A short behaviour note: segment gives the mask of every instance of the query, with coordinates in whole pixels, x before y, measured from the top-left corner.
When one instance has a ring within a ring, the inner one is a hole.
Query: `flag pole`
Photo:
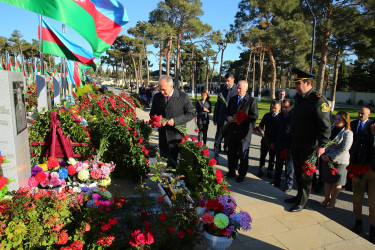
[[[44,66],[43,49],[43,44],[42,39],[43,35],[42,30],[42,15],[40,15],[40,36],[39,40],[40,50],[40,55],[41,71],[41,75],[44,75]]]
[[[67,88],[66,88],[67,86],[66,71],[65,58],[64,57],[60,57],[62,58],[62,75],[63,73],[62,78],[63,88],[63,92],[65,99],[67,96]],[[65,25],[66,24],[62,24],[62,32],[63,36],[66,30]]]

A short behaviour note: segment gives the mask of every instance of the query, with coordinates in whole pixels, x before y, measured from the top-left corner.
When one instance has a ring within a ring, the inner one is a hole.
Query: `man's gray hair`
[[[246,84],[247,90],[248,88],[248,82],[244,80],[240,80],[238,83],[238,85],[242,84]]]
[[[166,79],[167,82],[169,86],[173,86],[173,81],[172,77],[171,77],[167,75],[161,75],[159,79],[159,84],[162,80]]]

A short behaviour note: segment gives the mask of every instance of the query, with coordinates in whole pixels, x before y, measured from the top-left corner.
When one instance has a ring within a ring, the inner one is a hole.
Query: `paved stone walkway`
[[[353,221],[353,216],[352,212],[345,208],[336,208],[329,211],[318,206],[317,201],[322,200],[321,194],[310,197],[317,200],[310,200],[306,209],[298,213],[292,213],[288,212],[291,205],[283,202],[284,199],[290,197],[279,189],[274,187],[268,183],[270,181],[260,179],[254,175],[257,170],[259,154],[260,136],[253,135],[249,159],[250,161],[250,169],[243,183],[236,183],[234,179],[229,179],[231,194],[236,200],[239,208],[249,213],[253,219],[252,228],[249,232],[240,232],[238,237],[229,249],[325,249],[375,249],[375,246],[366,240],[367,232],[359,236],[353,233],[348,229]],[[134,185],[126,182],[115,180],[114,187],[121,187],[121,194],[129,194],[133,191]],[[209,149],[213,149],[213,140],[216,129],[211,123],[209,128],[209,132],[207,145]],[[227,162],[226,155],[221,154],[218,167],[225,173],[227,172]],[[149,120],[148,110],[144,111],[137,109],[137,115],[139,119]],[[157,131],[152,134],[151,142],[157,144]],[[193,132],[195,124],[191,121],[188,125],[189,130]],[[367,216],[369,212],[364,209],[364,223],[368,220]],[[151,192],[158,192],[154,184],[151,188]],[[208,249],[203,245],[196,248],[199,249]],[[368,231],[366,226],[363,231]],[[346,220],[346,224],[341,222]]]

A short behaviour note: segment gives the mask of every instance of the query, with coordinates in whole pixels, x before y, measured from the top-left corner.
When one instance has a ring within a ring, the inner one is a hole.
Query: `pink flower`
[[[50,175],[51,180],[52,178],[56,178],[59,179],[59,175],[58,172],[52,172]]]
[[[61,182],[59,178],[51,178],[50,181],[50,185],[54,187],[55,186],[59,186]]]
[[[95,193],[93,195],[92,193],[92,198],[96,200],[98,200],[101,196],[99,194]]]
[[[103,174],[103,178],[105,178],[110,174],[110,170],[107,166],[103,166],[102,165],[101,170]]]
[[[93,179],[99,179],[102,175],[102,171],[99,169],[95,169],[91,170],[90,174]]]
[[[50,182],[47,178],[46,181],[42,183],[40,183],[42,187],[45,187],[50,184]]]
[[[33,188],[34,186],[35,188],[38,184],[38,183],[35,178],[36,177],[30,177],[28,181],[28,185]]]

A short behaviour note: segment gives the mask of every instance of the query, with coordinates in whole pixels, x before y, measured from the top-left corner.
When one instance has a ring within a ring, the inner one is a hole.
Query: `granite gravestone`
[[[49,105],[48,93],[47,82],[45,78],[45,76],[39,75],[37,75],[36,78],[37,91],[38,107],[38,112],[44,112],[48,111]]]
[[[23,89],[25,80],[23,74],[19,72],[0,71],[0,86],[1,90],[0,97],[0,149],[2,153],[10,161],[1,165],[0,175],[16,180],[9,185],[9,190],[16,190],[20,187],[26,186],[31,173],[30,151],[28,137],[24,91]]]
[[[53,86],[54,100],[54,104],[55,106],[59,105],[61,100],[60,91],[60,83],[58,79],[54,77],[53,78]]]

